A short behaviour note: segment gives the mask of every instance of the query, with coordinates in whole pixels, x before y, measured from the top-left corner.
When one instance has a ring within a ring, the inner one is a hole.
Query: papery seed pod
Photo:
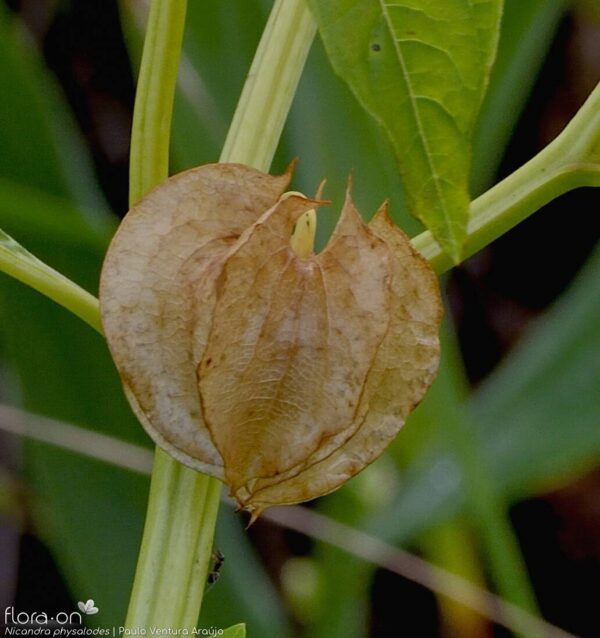
[[[103,269],[100,292],[102,318],[108,342],[132,407],[154,441],[184,464],[225,481],[235,499],[255,517],[268,506],[306,501],[334,490],[383,452],[431,383],[438,368],[441,304],[437,279],[425,259],[413,249],[407,237],[389,219],[384,205],[367,226],[360,218],[348,193],[338,224],[326,248],[315,256],[292,232],[300,217],[324,202],[293,195],[281,197],[290,180],[290,172],[276,178],[238,164],[205,165],[170,178],[131,208],[110,245]]]

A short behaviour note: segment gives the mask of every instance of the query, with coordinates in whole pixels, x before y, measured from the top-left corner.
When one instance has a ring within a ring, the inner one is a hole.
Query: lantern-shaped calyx
[[[241,506],[256,515],[271,505],[300,502],[331,492],[382,453],[431,383],[438,367],[441,308],[437,279],[431,269],[381,207],[368,225],[361,220],[348,193],[338,225],[325,249],[316,255],[311,251],[315,210],[322,202],[294,194],[282,197],[291,175],[273,177],[239,164],[206,165],[170,178],[134,206],[123,221],[109,249],[103,269],[100,295],[103,322],[108,342],[132,407],[153,440],[182,463],[223,480]]]

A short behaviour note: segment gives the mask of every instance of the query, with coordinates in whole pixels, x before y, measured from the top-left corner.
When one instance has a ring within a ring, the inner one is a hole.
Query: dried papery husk
[[[102,321],[109,345],[128,397],[136,414],[155,442],[186,465],[223,479],[223,462],[203,423],[197,387],[196,366],[192,360],[196,294],[207,274],[239,238],[264,212],[275,204],[290,182],[291,172],[277,178],[240,165],[215,164],[200,167],[174,176],[153,190],[128,212],[112,241],[103,267],[100,289]]]
[[[428,264],[412,247],[407,237],[389,220],[384,206],[367,226],[357,212],[348,193],[340,220],[326,248],[316,255],[291,235],[299,218],[308,223],[321,202],[292,194],[281,198],[291,176],[273,177],[240,165],[217,164],[200,167],[171,178],[134,206],[125,218],[107,254],[101,281],[101,309],[108,342],[134,411],[155,441],[184,464],[224,480],[241,506],[256,515],[271,505],[305,501],[334,490],[378,456],[398,431],[433,380],[438,366],[441,305],[437,280]]]

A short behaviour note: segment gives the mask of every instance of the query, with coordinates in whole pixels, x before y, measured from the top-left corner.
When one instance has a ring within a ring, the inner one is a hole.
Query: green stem
[[[214,531],[220,498],[220,483],[186,468],[157,448],[152,474],[149,503],[141,549],[126,624],[126,628],[187,628],[189,632],[197,624],[207,573],[207,566],[212,549]]]
[[[157,447],[151,481],[147,514],[125,626],[133,631],[138,628],[147,630],[151,627],[191,629],[197,625],[208,569],[219,502],[220,482],[181,465]],[[170,131],[178,68],[184,30],[187,0],[152,0],[139,75],[132,130],[130,164],[130,203],[135,203],[148,191],[168,177]]]
[[[130,158],[130,204],[134,204],[150,190],[168,177],[170,137],[173,106],[187,5],[187,0],[153,0],[150,9],[137,87],[131,139]]]
[[[276,0],[248,75],[220,158],[220,162],[234,162],[243,163],[264,171],[269,169],[309,50],[316,32],[316,26],[304,0]]]
[[[212,547],[221,489],[218,481],[182,466],[161,450],[157,448],[150,490],[147,518],[126,623],[127,629],[151,627],[193,629],[199,616]],[[315,32],[311,17],[302,0],[277,0],[261,40],[221,156],[221,161],[238,162],[268,170]],[[142,60],[132,135],[130,201],[136,203],[151,187],[167,178],[170,124],[178,63],[185,16],[185,1],[153,0]]]
[[[80,318],[98,331],[102,331],[100,319],[98,300],[75,283],[40,260],[30,253],[3,231],[0,231],[0,271],[22,282],[45,295]]]
[[[557,138],[527,163],[471,203],[466,243],[463,253],[465,259],[479,251],[555,198],[575,188],[582,186],[600,186],[600,85],[598,85],[581,109]],[[413,245],[427,258],[438,273],[444,272],[454,265],[449,257],[442,251],[430,232],[426,231],[413,239]]]

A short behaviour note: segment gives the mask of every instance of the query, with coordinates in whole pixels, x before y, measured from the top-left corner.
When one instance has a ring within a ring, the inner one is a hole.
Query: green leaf
[[[246,638],[246,628],[245,624],[238,624],[225,629],[221,635],[227,638]]]
[[[471,145],[476,119],[484,94],[496,49],[502,5],[501,0],[401,0],[387,3],[383,0],[309,0],[328,54],[335,69],[349,84],[362,105],[378,120],[389,134],[399,161],[401,175],[411,211],[429,227],[440,244],[455,261],[459,261],[466,228],[468,210]]]
[[[537,325],[477,394],[471,404],[475,420],[483,424],[488,453],[499,480],[511,498],[520,498],[534,491],[556,487],[592,467],[600,458],[600,430],[597,426],[600,412],[600,359],[597,355],[600,348],[600,297],[597,286],[600,275],[600,245],[577,277],[571,287]]]

